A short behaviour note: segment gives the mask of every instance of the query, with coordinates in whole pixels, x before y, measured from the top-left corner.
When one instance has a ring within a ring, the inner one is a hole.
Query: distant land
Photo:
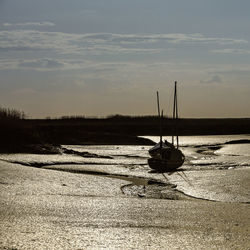
[[[20,117],[0,119],[0,134],[1,138],[0,147],[0,152],[23,152],[46,153],[57,153],[57,146],[65,144],[92,145],[101,145],[105,144],[116,145],[153,145],[152,141],[136,136],[148,135],[152,135],[156,136],[160,134],[160,119],[156,116],[129,116],[115,115],[104,118],[68,117],[56,119],[25,119],[24,116]],[[178,133],[180,135],[211,135],[234,134],[250,134],[250,118],[240,118],[216,119],[212,118],[202,119],[184,118],[180,119],[176,122],[170,118],[162,118],[162,135],[170,135]]]
[[[160,125],[162,122],[162,131],[163,135],[171,135],[178,132],[179,135],[200,135],[233,134],[243,134],[250,133],[250,118],[200,118],[183,118],[176,120],[164,117],[161,122],[159,116],[131,116],[115,115],[104,118],[91,118],[73,117],[54,119],[31,119],[25,120],[27,126],[35,127],[45,132],[51,129],[56,133],[63,135],[63,133],[75,133],[81,131],[96,133],[104,133],[134,135],[160,135]]]

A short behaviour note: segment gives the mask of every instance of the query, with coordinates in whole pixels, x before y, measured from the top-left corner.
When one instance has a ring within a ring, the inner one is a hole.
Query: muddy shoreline
[[[181,178],[182,182],[186,184],[186,189],[181,189],[177,187],[178,185],[174,182],[171,183],[171,176],[173,173],[163,175],[163,181],[159,181],[159,177],[154,178],[154,173],[148,168],[147,161],[148,155],[141,156],[133,154],[134,155],[127,155],[122,153],[114,155],[114,156],[85,151],[79,151],[66,145],[57,147],[57,152],[53,147],[53,154],[64,157],[65,160],[50,161],[36,160],[36,156],[33,161],[26,158],[15,159],[15,155],[11,160],[11,158],[1,159],[8,162],[25,166],[50,170],[60,171],[77,174],[93,175],[126,180],[132,182],[122,189],[124,194],[130,195],[132,194],[139,197],[144,198],[171,199],[183,199],[186,195],[185,199],[194,198],[212,200],[216,200],[216,198],[207,198],[200,195],[197,197],[191,192],[188,191],[193,188],[187,187],[193,185],[186,175],[196,171],[207,171],[220,170],[239,169],[239,166],[231,164],[229,166],[222,163],[201,161],[198,159],[194,159],[188,155],[186,156],[186,160],[184,165],[173,174]],[[215,153],[226,145],[250,144],[250,140],[246,139],[242,139],[238,140],[230,140],[220,144],[207,145],[203,144],[199,146],[193,146],[194,152],[198,155],[200,155],[200,159],[208,157],[218,157]],[[127,172],[122,174],[109,172],[105,170],[108,166],[116,168],[124,167],[126,163]],[[148,171],[148,176],[133,176],[133,172],[129,172],[129,169],[133,170],[138,168],[142,168]],[[125,163],[122,161],[116,160],[120,157],[132,160]],[[168,190],[168,195],[162,193],[163,189]],[[145,154],[148,150],[141,146]],[[248,203],[247,199],[243,199],[242,202]],[[47,151],[47,155],[52,153]],[[240,165],[244,168],[244,163]],[[186,146],[182,147],[184,151]],[[48,158],[45,153],[45,158]]]
[[[141,145],[136,146],[126,145],[94,145],[90,146],[72,145],[63,145],[58,147],[59,153],[36,154],[32,153],[0,154],[0,249],[125,249],[248,249],[249,243],[250,212],[249,179],[250,175],[249,156],[237,156],[235,149],[240,145],[240,150],[248,150],[249,136],[237,136],[233,137],[205,140],[200,138],[192,143],[185,137],[187,144],[182,142],[181,148],[186,156],[186,161],[179,171],[164,175],[152,172],[147,164],[148,150],[151,146]],[[230,154],[232,147],[234,155]]]
[[[62,169],[69,170],[73,165],[49,165],[43,168],[29,167],[0,160],[0,185],[1,189],[0,196],[0,231],[0,248],[5,249],[71,249],[105,249],[109,248],[120,249],[181,249],[211,249],[215,248],[226,249],[247,249],[249,241],[249,216],[250,208],[249,204],[224,202],[214,202],[188,197],[180,192],[174,191],[175,187],[171,184],[167,184],[165,179],[155,175],[156,183],[146,178],[134,178],[122,176],[110,177],[99,174],[73,173]],[[106,170],[106,174],[114,170],[103,166],[98,166],[99,172]],[[92,169],[95,167],[84,164],[82,169]],[[132,179],[138,183],[133,184]],[[59,170],[52,169],[54,167]]]

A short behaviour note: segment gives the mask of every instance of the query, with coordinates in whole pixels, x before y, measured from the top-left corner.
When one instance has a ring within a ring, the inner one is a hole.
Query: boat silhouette
[[[175,128],[175,135],[173,132],[172,139],[172,143],[168,142],[167,140],[163,141],[162,138],[162,130],[163,110],[160,115],[159,95],[157,91],[157,97],[158,115],[160,119],[160,141],[156,145],[149,149],[149,155],[151,156],[148,160],[148,164],[150,168],[158,172],[164,173],[165,172],[171,172],[182,166],[185,160],[185,156],[179,148],[179,143],[177,127],[178,114],[177,97],[177,82],[175,82],[174,95],[173,117]]]

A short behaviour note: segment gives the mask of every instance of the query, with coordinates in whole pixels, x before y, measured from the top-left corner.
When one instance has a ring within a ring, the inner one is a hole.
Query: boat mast
[[[160,116],[160,107],[159,98],[159,94],[157,90],[157,100],[158,114],[159,118]]]
[[[162,150],[162,127],[163,113],[163,109],[161,113],[160,114],[160,109],[159,94],[157,90],[157,104],[158,112],[158,116],[160,120],[160,147]]]
[[[163,121],[163,110],[162,110],[160,118],[160,149],[162,149],[162,143],[163,145],[162,136],[162,131],[163,123],[162,125]]]
[[[176,136],[177,148],[178,150],[179,145],[178,130],[178,126],[177,122],[178,118],[178,112],[177,97],[177,82],[175,82],[175,100],[176,104],[175,105],[176,113],[175,117],[176,121]]]
[[[174,136],[176,136],[177,149],[179,146],[179,142],[177,130],[177,125],[178,113],[177,96],[177,81],[175,81],[174,98],[173,115],[174,126],[172,138],[172,143],[174,146]]]

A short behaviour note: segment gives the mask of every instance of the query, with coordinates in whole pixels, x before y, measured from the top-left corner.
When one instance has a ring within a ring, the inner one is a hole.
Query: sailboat
[[[175,82],[174,99],[173,115],[173,119],[175,122],[175,135],[172,135],[172,143],[169,142],[165,140],[163,143],[162,138],[162,130],[163,110],[160,117],[159,98],[158,91],[157,93],[158,115],[161,119],[160,132],[160,142],[158,143],[153,147],[149,149],[149,153],[151,157],[151,158],[148,159],[148,164],[150,168],[158,172],[170,172],[175,170],[180,167],[184,163],[185,157],[181,150],[179,148],[179,140],[177,132],[178,109],[177,102],[177,82]]]

